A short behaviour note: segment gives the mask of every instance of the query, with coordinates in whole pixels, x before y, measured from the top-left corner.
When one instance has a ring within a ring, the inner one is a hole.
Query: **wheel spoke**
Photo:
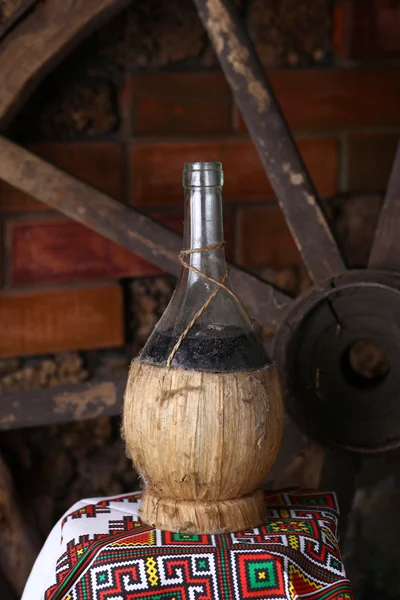
[[[287,412],[285,410],[285,426],[281,446],[276,460],[266,480],[266,487],[273,488],[282,488],[294,486],[298,486],[313,487],[309,479],[309,470],[302,457],[307,455],[307,449],[310,445],[310,440],[300,429]],[[321,446],[321,453],[323,451]]]
[[[339,536],[343,539],[352,505],[359,471],[361,463],[361,459],[359,455],[347,453],[339,450],[334,451],[311,440],[305,435],[286,412],[286,421],[282,444],[279,454],[266,482],[266,487],[280,488],[295,487],[318,489],[324,491],[334,491],[337,497],[340,511]]]
[[[249,131],[274,190],[289,227],[312,279],[316,282],[325,280],[345,270],[345,265],[319,203],[316,191],[276,100],[267,77],[243,25],[236,9],[229,0],[194,0],[203,23],[213,44],[218,57],[247,125]]]
[[[369,268],[382,269],[393,271],[400,271],[400,237],[399,233],[400,229],[400,140],[398,146],[383,205],[381,211],[369,259]]]
[[[181,267],[178,256],[182,246],[182,237],[159,224],[140,212],[117,201],[65,173],[8,140],[0,136],[0,179],[46,204],[147,260],[164,270],[176,276],[180,274]],[[236,266],[232,266],[230,277],[237,292],[253,317],[263,326],[276,331],[291,300],[290,297],[265,281],[250,274]]]
[[[359,455],[343,452],[339,450],[333,450],[326,448],[323,468],[320,481],[320,489],[331,490],[336,493],[339,505],[340,512],[339,533],[342,543],[346,529],[349,515],[353,505],[354,494],[356,490],[357,478],[359,473],[362,460]]]
[[[347,525],[349,515],[352,507],[361,460],[359,456],[336,450],[334,451],[317,443],[312,441],[305,435],[301,431],[286,412],[286,423],[281,448],[276,461],[267,479],[266,487],[280,488],[297,487],[315,489],[330,492],[335,492],[338,501],[340,513],[339,533],[342,543]]]
[[[88,34],[107,18],[126,7],[130,0],[76,0],[61,10],[59,0],[48,0],[44,2],[24,0],[14,4],[18,7],[13,16],[0,26],[0,37],[7,34],[0,47],[0,79],[2,86],[0,97],[0,129],[4,131],[19,108],[53,66],[59,61]]]

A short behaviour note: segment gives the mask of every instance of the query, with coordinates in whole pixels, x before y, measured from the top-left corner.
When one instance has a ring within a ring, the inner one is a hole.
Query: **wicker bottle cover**
[[[131,365],[124,401],[123,430],[127,450],[144,482],[141,518],[144,522],[161,529],[191,533],[214,533],[241,530],[259,525],[266,517],[263,493],[258,489],[277,456],[283,428],[283,408],[277,374],[254,330],[246,311],[229,286],[224,250],[221,195],[223,176],[221,163],[185,163],[183,178],[185,193],[185,218],[184,249],[181,254],[182,272],[173,297],[138,358]]]

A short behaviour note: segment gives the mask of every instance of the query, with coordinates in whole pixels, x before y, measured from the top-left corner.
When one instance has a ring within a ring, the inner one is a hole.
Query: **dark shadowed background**
[[[144,211],[182,233],[183,212],[181,171],[184,160],[221,160],[225,170],[224,207],[228,258],[295,294],[307,288],[309,281],[273,193],[191,0],[141,0],[97,31],[50,74],[13,121],[7,135],[59,167],[117,199]],[[326,213],[351,266],[365,265],[400,131],[400,4],[399,0],[240,0],[238,4],[308,168],[321,195]],[[83,381],[92,376],[126,376],[129,362],[141,347],[166,306],[175,282],[150,264],[0,181],[1,261],[0,324],[0,393]],[[0,434],[0,449],[11,470],[26,519],[42,543],[58,517],[76,500],[90,496],[117,494],[139,486],[119,436],[119,418],[102,418],[91,421]],[[345,543],[345,559],[358,599],[399,599],[400,477],[397,456],[371,460],[364,464]],[[0,24],[18,4],[17,0],[0,0]]]

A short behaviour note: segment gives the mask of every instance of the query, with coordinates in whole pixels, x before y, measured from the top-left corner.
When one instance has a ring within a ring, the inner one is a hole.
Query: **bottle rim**
[[[222,171],[222,163],[217,161],[218,162],[185,162],[183,170],[184,172],[191,171],[205,171],[209,170],[216,171]]]
[[[182,177],[182,184],[184,188],[195,187],[222,187],[224,182],[222,166],[221,162],[186,162],[184,165]]]

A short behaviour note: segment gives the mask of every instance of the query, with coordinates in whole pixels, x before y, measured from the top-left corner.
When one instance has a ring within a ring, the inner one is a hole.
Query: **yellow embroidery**
[[[266,579],[266,573],[264,572],[260,572],[258,576],[259,579],[264,579],[262,580]]]
[[[149,557],[146,561],[146,570],[149,577],[149,581],[151,586],[156,586],[158,583],[159,578],[158,577],[156,566],[156,562],[153,557]]]
[[[298,594],[293,583],[294,576],[301,580],[316,590],[320,589],[324,586],[314,582],[292,565],[289,565],[289,587],[290,599],[294,600],[298,598]]]

